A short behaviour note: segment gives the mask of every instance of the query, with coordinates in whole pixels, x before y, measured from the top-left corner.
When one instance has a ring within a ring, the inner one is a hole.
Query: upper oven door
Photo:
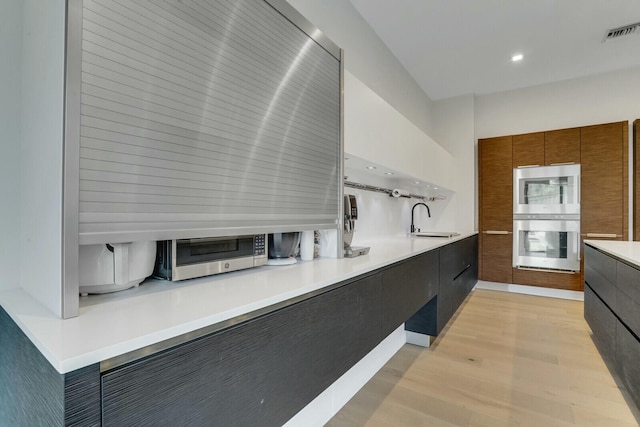
[[[519,267],[571,271],[580,271],[580,220],[556,220],[547,219],[543,220],[513,220],[513,267]]]
[[[580,164],[565,165],[521,168],[514,169],[513,178],[513,198],[514,214],[580,214]]]

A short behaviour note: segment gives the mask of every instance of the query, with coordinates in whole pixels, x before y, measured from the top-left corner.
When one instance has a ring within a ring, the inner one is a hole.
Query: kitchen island
[[[598,349],[611,368],[620,379],[638,407],[640,406],[640,346],[640,242],[586,240],[585,245],[585,299],[584,316],[592,331]]]
[[[218,385],[224,395],[234,390],[234,380],[270,385],[280,382],[282,388],[288,385],[279,378],[269,378],[268,372],[279,372],[269,363],[292,358],[284,366],[292,372],[326,371],[326,375],[316,378],[311,375],[298,378],[303,387],[298,394],[306,399],[295,402],[299,409],[309,403],[304,394],[314,397],[360,360],[423,305],[437,297],[440,283],[404,287],[404,283],[435,280],[420,273],[415,279],[408,262],[419,267],[422,255],[439,260],[439,248],[464,241],[477,242],[476,232],[450,238],[402,237],[366,242],[372,248],[368,255],[351,259],[318,259],[290,266],[266,267],[175,283],[157,280],[147,281],[138,288],[117,293],[83,298],[78,318],[64,320],[56,318],[20,289],[0,293],[3,326],[2,345],[21,339],[22,353],[32,345],[34,351],[24,360],[1,358],[0,373],[3,379],[11,379],[11,363],[31,363],[65,386],[64,393],[51,410],[57,412],[56,405],[63,405],[64,425],[90,414],[108,426],[110,419],[126,422],[119,418],[104,418],[104,411],[128,415],[107,402],[91,402],[91,396],[99,400],[111,386],[113,390],[113,403],[122,399],[120,380],[134,377],[139,372],[153,373],[167,368],[167,364],[205,364],[214,359],[238,360],[225,368],[231,369]],[[259,408],[270,411],[269,400],[274,391],[267,387],[252,416],[265,418]],[[157,400],[128,396],[135,408],[157,405]],[[291,417],[291,407],[281,408],[283,412],[267,419],[280,422]],[[190,376],[189,372],[178,369],[170,387]],[[318,342],[320,347],[294,355],[298,348]],[[23,395],[18,392],[9,397],[4,387],[2,401],[17,400]],[[69,402],[80,389],[83,401],[67,407]],[[238,372],[246,371],[260,378],[240,378]],[[326,348],[348,349],[323,355]],[[246,348],[261,357],[248,358]],[[187,362],[193,353],[205,357]],[[406,295],[406,300],[398,299],[392,304],[395,295]],[[307,392],[309,383],[317,384],[316,389]],[[407,312],[406,304],[420,304]],[[77,386],[73,389],[66,389],[72,380]],[[48,372],[43,360],[53,369]],[[257,368],[246,370],[247,364]]]

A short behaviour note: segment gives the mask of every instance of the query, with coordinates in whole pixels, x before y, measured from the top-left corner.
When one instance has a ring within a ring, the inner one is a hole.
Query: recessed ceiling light
[[[420,181],[415,181],[415,184],[420,184]]]
[[[439,189],[437,188],[439,187],[434,187],[435,190]]]
[[[512,56],[512,62],[518,62],[523,60],[523,54],[516,54]]]
[[[373,170],[377,168],[374,166],[367,166],[366,169],[371,170]]]
[[[392,175],[395,173],[391,172],[385,172],[385,175]]]

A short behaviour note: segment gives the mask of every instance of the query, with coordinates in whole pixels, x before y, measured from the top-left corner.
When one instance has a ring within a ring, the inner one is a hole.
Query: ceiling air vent
[[[639,32],[640,26],[640,22],[609,30],[608,30],[603,39],[603,43],[604,42],[633,34],[634,33]]]

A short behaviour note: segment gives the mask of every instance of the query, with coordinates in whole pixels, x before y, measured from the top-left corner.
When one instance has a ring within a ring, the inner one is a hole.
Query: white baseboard
[[[430,347],[434,337],[424,334],[414,332],[410,331],[406,331],[406,341],[407,343],[423,347],[428,348]]]
[[[323,426],[371,379],[406,342],[406,336],[403,324],[386,338],[360,361],[286,423],[283,427],[302,427]]]
[[[571,300],[584,301],[584,293],[580,291],[574,291],[523,285],[511,284],[483,281],[479,280],[474,289],[485,289],[499,291],[516,293],[529,295],[549,297],[554,298]]]

